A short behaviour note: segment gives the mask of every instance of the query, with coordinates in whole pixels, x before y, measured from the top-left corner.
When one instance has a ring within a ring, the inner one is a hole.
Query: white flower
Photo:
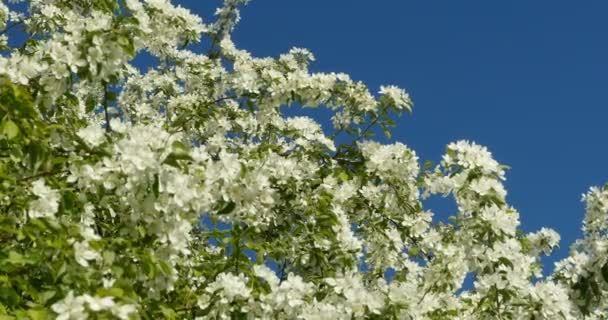
[[[485,221],[492,226],[493,232],[502,232],[508,235],[515,235],[516,229],[519,224],[517,212],[513,210],[503,210],[495,205],[484,207],[481,212],[480,218]]]
[[[165,228],[167,229],[167,238],[170,242],[172,247],[174,251],[180,252],[186,255],[190,254],[190,250],[188,248],[191,239],[190,232],[192,228],[192,224],[178,216],[177,216],[171,221],[165,224]]]
[[[503,185],[499,181],[490,178],[482,177],[471,182],[470,189],[475,192],[482,196],[488,195],[494,192],[500,199],[504,199],[506,196],[506,191]]]
[[[94,250],[90,247],[88,241],[84,241],[80,242],[74,242],[73,246],[75,258],[80,265],[84,267],[88,267],[91,260],[96,260],[101,258],[100,254]]]
[[[110,29],[112,20],[112,16],[103,13],[100,11],[96,10],[92,11],[92,15],[91,19],[87,19],[86,24],[87,31],[98,31]]]
[[[301,56],[307,60],[310,61],[315,61],[315,57],[314,56],[308,49],[302,48],[292,48],[289,52],[289,54],[291,54],[295,56]]]
[[[543,228],[537,232],[528,234],[527,237],[531,245],[533,254],[537,255],[542,252],[547,255],[559,244],[560,238],[559,234],[553,230],[548,228]]]
[[[115,282],[117,280],[113,278],[105,278],[105,276],[102,280],[103,286],[105,288],[111,288]]]
[[[31,218],[50,218],[54,217],[58,210],[59,204],[59,194],[57,190],[54,190],[46,186],[44,179],[40,179],[33,182],[32,187],[32,193],[39,198],[30,202],[30,206],[28,212],[28,216]]]
[[[4,29],[6,27],[6,23],[9,17],[9,9],[4,3],[0,2],[0,29]]]
[[[498,162],[492,158],[492,154],[487,149],[487,148],[465,140],[461,140],[457,142],[449,144],[447,148],[448,152],[444,157],[444,161],[446,165],[451,165],[455,164],[463,167],[467,169],[480,168],[484,174],[490,175],[491,174],[497,175],[499,179],[504,179],[504,171]]]
[[[384,295],[377,291],[368,289],[363,283],[359,274],[354,273],[350,273],[343,276],[332,278],[326,278],[325,282],[332,287],[335,292],[344,296],[346,306],[353,312],[356,317],[361,317],[365,312],[366,307],[372,313],[378,314],[384,305]]]
[[[57,302],[50,307],[54,312],[58,314],[56,320],[83,320],[88,318],[84,305],[85,299],[81,296],[75,298],[71,290],[63,299]]]
[[[89,146],[95,147],[101,145],[105,140],[105,133],[103,129],[100,124],[92,122],[86,127],[82,128],[77,131],[77,135],[85,141]]]
[[[358,144],[361,151],[366,160],[365,166],[368,172],[378,174],[381,178],[391,179],[396,178],[404,181],[413,182],[416,178],[419,172],[418,158],[413,150],[401,143],[396,143],[389,145],[382,145],[373,141],[365,141]],[[415,187],[412,184],[412,191]]]
[[[412,102],[408,94],[402,89],[395,86],[381,86],[379,93],[384,96],[388,98],[393,105],[399,109],[404,109],[411,112],[412,110]]]
[[[112,118],[110,121],[110,127],[112,130],[113,131],[121,133],[125,133],[127,130],[129,125],[118,118]]]
[[[88,226],[81,226],[81,236],[87,241],[94,240],[98,240],[101,238],[100,237],[93,228],[92,228]]]
[[[251,289],[247,285],[248,280],[242,273],[237,276],[230,273],[222,273],[217,276],[216,280],[207,287],[206,291],[209,293],[213,293],[217,292],[220,296],[225,298],[229,301],[233,301],[237,298],[244,299],[248,299],[251,294]]]
[[[276,275],[274,271],[271,270],[271,269],[264,265],[255,265],[253,268],[255,275],[265,280],[273,290],[278,286],[280,280],[279,279]]]
[[[286,119],[286,124],[289,129],[296,130],[302,138],[296,138],[295,142],[300,145],[307,147],[310,142],[316,142],[326,147],[330,150],[336,150],[333,142],[323,134],[322,130],[319,124],[312,119],[307,117],[294,117]]]
[[[572,313],[575,308],[577,308],[570,300],[568,294],[568,289],[559,284],[552,282],[540,282],[535,284],[531,291],[532,298],[538,302],[542,307],[534,311],[535,315],[540,319],[558,319],[565,316],[567,319],[574,318]]]
[[[125,305],[114,305],[111,310],[112,314],[122,320],[127,320],[130,318],[129,315],[137,312],[137,309],[135,305],[127,304]]]
[[[338,219],[338,224],[333,226],[332,228],[337,235],[337,238],[341,245],[344,250],[357,252],[361,250],[362,246],[361,242],[355,235],[351,229],[351,224],[343,209],[337,206],[333,206],[333,211]]]
[[[89,306],[89,307],[92,311],[96,311],[107,310],[113,308],[115,304],[112,297],[103,297],[103,298],[95,296],[96,297],[92,297],[86,294],[83,297],[85,301]]]
[[[278,310],[282,310],[289,314],[295,314],[299,308],[305,305],[307,297],[314,292],[314,286],[310,283],[305,282],[301,277],[290,273],[284,281],[278,287],[274,287],[269,295],[264,300],[269,302],[273,309]]]

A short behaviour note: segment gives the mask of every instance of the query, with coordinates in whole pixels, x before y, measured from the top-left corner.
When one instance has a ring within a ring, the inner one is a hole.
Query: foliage
[[[415,152],[402,143],[384,145],[371,140],[374,131],[389,135],[396,114],[413,111],[408,93],[394,86],[382,86],[377,96],[345,74],[308,72],[308,65],[315,59],[308,50],[295,48],[277,58],[256,58],[234,46],[230,37],[244,0],[226,0],[211,24],[166,0],[34,0],[0,7],[0,99],[0,319],[202,319],[206,318],[265,319],[606,319],[608,305],[608,188],[593,188],[583,197],[587,207],[583,238],[573,245],[571,256],[557,264],[555,273],[543,277],[539,256],[556,248],[560,236],[548,228],[528,235],[519,231],[519,213],[506,203],[505,170],[484,147],[465,141],[451,143],[439,165],[426,164],[421,168]],[[438,194],[453,196],[459,209],[449,222],[432,221],[433,213],[423,208],[423,198]],[[308,117],[284,117],[283,110],[287,107],[330,108],[333,128],[324,128]],[[131,62],[143,52],[157,58],[158,64],[144,73]],[[463,286],[467,275],[473,278],[472,286]],[[194,52],[204,46],[206,53]]]

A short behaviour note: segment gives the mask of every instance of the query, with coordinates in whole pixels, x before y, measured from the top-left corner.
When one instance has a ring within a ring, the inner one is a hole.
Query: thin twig
[[[239,98],[235,96],[224,96],[226,97],[222,97],[217,99],[211,102],[213,103],[213,104],[221,102],[221,101],[233,99],[236,100]]]
[[[111,132],[110,122],[108,110],[108,89],[107,82],[104,81],[103,83],[104,89],[104,98],[103,103],[104,111],[106,126],[106,132],[109,133]]]
[[[360,141],[371,128],[377,123],[380,118],[379,114],[378,116],[371,121],[368,125],[358,136],[354,141]],[[381,112],[384,112],[387,108],[388,107],[381,107],[383,108],[379,111]]]
[[[433,260],[434,258],[433,254],[425,252],[426,251],[419,247],[419,250],[422,254],[429,262]],[[393,224],[394,227],[399,229],[401,227],[399,223],[393,219],[385,216],[391,224]],[[416,239],[410,236],[408,236],[408,239],[412,241],[415,244],[413,245],[419,246],[419,241]]]
[[[287,265],[287,260],[284,260],[281,267],[280,272],[279,284],[281,284],[285,279],[286,281],[286,275],[285,273]]]
[[[65,173],[69,172],[67,170],[63,170],[61,171],[56,172],[50,171],[42,172],[37,174],[25,177],[22,178],[21,181],[26,181],[41,177],[52,176],[58,174]]]

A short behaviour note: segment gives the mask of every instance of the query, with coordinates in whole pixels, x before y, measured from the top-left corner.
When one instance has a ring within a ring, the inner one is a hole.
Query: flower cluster
[[[62,320],[79,319],[87,319],[90,312],[97,313],[109,312],[113,316],[118,319],[125,320],[129,319],[129,315],[136,311],[135,306],[131,305],[119,305],[114,302],[112,297],[93,297],[87,294],[82,295],[75,297],[71,290],[62,300],[57,302],[50,307],[58,315],[56,319]]]

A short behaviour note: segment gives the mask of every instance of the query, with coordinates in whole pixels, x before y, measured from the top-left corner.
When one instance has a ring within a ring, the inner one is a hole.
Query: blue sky
[[[294,46],[309,48],[318,59],[312,66],[313,71],[349,73],[354,79],[364,81],[375,93],[381,84],[393,84],[405,88],[414,99],[414,113],[400,118],[392,140],[402,142],[416,150],[422,160],[438,161],[447,143],[461,139],[473,140],[488,147],[499,161],[512,167],[507,175],[508,201],[520,211],[524,231],[533,231],[545,226],[556,229],[562,236],[561,248],[547,261],[549,270],[553,261],[567,254],[569,244],[579,236],[584,210],[580,197],[590,186],[608,183],[607,121],[608,117],[608,18],[608,2],[599,0],[579,1],[484,1],[310,0],[306,1],[254,0],[242,10],[242,20],[233,36],[238,46],[258,56],[277,56]],[[191,9],[208,21],[221,1],[182,0],[174,2]],[[446,199],[428,204],[444,218],[454,212]],[[321,112],[315,115],[321,120],[327,114]]]

